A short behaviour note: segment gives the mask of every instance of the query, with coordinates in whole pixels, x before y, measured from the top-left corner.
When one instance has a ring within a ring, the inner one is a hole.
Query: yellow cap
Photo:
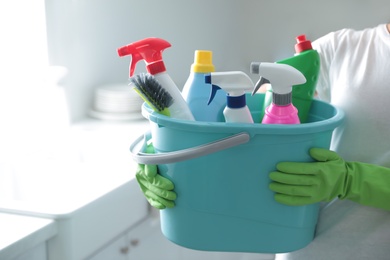
[[[191,71],[194,72],[201,73],[205,73],[214,72],[215,70],[215,68],[213,64],[212,63],[212,53],[211,51],[203,50],[195,50],[194,62],[191,66]]]

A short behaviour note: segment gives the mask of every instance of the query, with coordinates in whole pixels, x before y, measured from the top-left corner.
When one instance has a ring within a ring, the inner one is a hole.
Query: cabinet
[[[111,243],[89,259],[90,260],[154,260],[159,259],[184,260],[197,260],[201,259],[214,260],[270,260],[274,259],[274,255],[270,254],[242,253],[216,252],[199,251],[186,248],[177,245],[171,242],[164,237],[160,230],[160,222],[158,216],[149,216],[135,226],[124,233]]]
[[[141,259],[145,260],[166,259],[177,259],[180,254],[179,247],[164,238],[160,231],[159,223],[159,219],[155,217],[148,217],[134,227],[125,232],[108,245],[89,258],[89,260],[122,260]]]
[[[124,235],[122,235],[107,246],[102,250],[101,250],[95,255],[88,259],[93,260],[126,260],[128,259],[127,255],[128,255],[127,243],[126,238]]]
[[[160,222],[158,217],[151,217],[140,225],[129,231],[126,235],[129,242],[129,246],[128,259],[141,259],[145,260],[166,259],[187,259],[185,258],[180,258],[180,247],[174,244],[168,240],[164,237],[160,230]]]
[[[42,243],[37,246],[25,252],[21,255],[15,258],[14,260],[47,260],[46,247],[46,243]]]
[[[7,213],[0,213],[0,260],[47,260],[47,245],[48,241],[55,237],[57,232],[56,223],[49,219],[38,218]]]

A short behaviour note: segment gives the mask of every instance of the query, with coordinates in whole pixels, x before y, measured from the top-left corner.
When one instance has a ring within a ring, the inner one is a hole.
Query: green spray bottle
[[[295,52],[296,52],[294,56],[283,60],[277,61],[277,63],[290,65],[300,71],[304,75],[307,80],[304,84],[294,86],[292,93],[292,103],[298,110],[298,116],[302,124],[303,123],[307,122],[310,109],[315,92],[320,66],[320,57],[317,51],[312,48],[311,41],[307,40],[305,35],[300,35],[296,37]],[[272,88],[268,87],[267,90],[264,102],[263,111],[272,101]]]

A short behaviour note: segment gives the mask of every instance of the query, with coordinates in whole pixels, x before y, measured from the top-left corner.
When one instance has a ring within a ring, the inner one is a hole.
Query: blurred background
[[[202,0],[192,1],[169,0],[165,1],[153,0],[62,0],[60,1],[46,1],[47,29],[49,64],[66,67],[69,75],[64,79],[71,120],[77,120],[84,117],[91,103],[92,94],[95,87],[102,84],[127,82],[130,58],[119,58],[116,53],[116,48],[146,37],[160,37],[170,42],[173,46],[165,50],[163,55],[168,72],[179,87],[183,86],[188,76],[195,49],[205,49],[213,51],[213,60],[217,71],[234,70],[243,70],[249,74],[249,65],[251,61],[274,61],[292,56],[294,52],[295,37],[305,33],[309,39],[313,40],[329,32],[347,27],[358,29],[375,26],[380,23],[390,22],[390,2],[386,0],[351,0],[339,1],[335,0],[321,1],[299,0],[295,1],[281,0],[268,1],[262,0],[245,0],[241,1],[227,0]],[[137,71],[145,71],[144,65],[141,61],[137,67]]]
[[[104,132],[104,138],[97,137],[96,131],[89,131],[74,138],[69,127],[89,120],[98,96],[105,101],[110,97],[111,109],[120,109],[112,104],[128,96],[117,96],[105,91],[104,87],[124,86],[126,94],[136,96],[130,102],[139,108],[142,100],[131,90],[127,90],[130,56],[120,58],[117,54],[117,48],[147,37],[158,37],[166,40],[173,45],[162,53],[168,72],[179,88],[182,88],[190,72],[195,50],[211,50],[216,71],[242,70],[256,81],[257,77],[249,73],[249,66],[252,61],[273,62],[294,55],[295,37],[303,33],[312,41],[332,31],[348,27],[358,29],[376,26],[381,23],[390,22],[390,2],[386,0],[346,0],[342,1],[280,0],[267,1],[263,0],[199,0],[195,1],[167,0],[109,0],[17,0],[0,2],[0,30],[2,39],[0,45],[0,162],[19,161],[23,158],[34,160],[53,158],[76,161],[89,156],[79,150],[97,151],[107,150],[101,142],[112,143],[112,138],[117,137],[119,143],[123,143],[118,135]],[[95,134],[101,145],[94,146],[85,139]],[[128,157],[128,140],[123,156],[111,155],[118,161]],[[142,61],[137,64],[135,73],[146,71]],[[129,116],[115,121],[128,122],[133,121],[132,114],[124,114]],[[114,113],[99,113],[100,120]],[[139,109],[135,113],[140,119]],[[105,158],[106,154],[94,158]]]
[[[51,80],[60,80],[66,96],[67,113],[68,119],[72,122],[85,118],[92,102],[94,90],[104,84],[127,83],[130,57],[119,58],[116,52],[116,48],[146,37],[160,37],[170,42],[173,46],[165,50],[163,56],[169,73],[178,86],[182,87],[187,79],[195,50],[204,49],[213,51],[213,60],[217,71],[234,70],[242,70],[249,74],[249,65],[251,61],[274,61],[291,56],[294,52],[295,37],[301,34],[306,34],[309,40],[313,40],[329,32],[347,27],[361,29],[390,21],[389,7],[390,2],[385,0],[338,0],[321,1],[299,0],[295,1],[281,0],[268,1],[260,0],[217,0],[211,1],[203,0],[191,1],[169,0],[165,1],[153,0],[83,0],[31,1],[20,0],[16,1],[1,1],[1,25],[2,38],[0,52],[1,75],[0,80],[2,104],[7,103],[5,110],[13,106],[7,101],[17,102],[21,95],[11,93],[10,89],[15,89],[24,96],[32,95],[28,91],[38,91],[35,81],[39,81],[39,70],[49,65],[59,67],[50,72]],[[53,93],[44,92],[40,95],[46,103]],[[144,65],[140,61],[136,72],[145,71]],[[39,102],[35,98],[33,102],[37,106]],[[2,112],[2,122],[5,117]]]
[[[1,0],[0,6],[0,202],[4,199],[32,201],[58,206],[57,197],[72,203],[78,200],[68,198],[69,189],[77,199],[81,193],[88,197],[100,197],[110,191],[113,197],[114,186],[129,185],[138,192],[132,201],[120,192],[109,202],[98,204],[100,212],[91,216],[102,216],[101,222],[89,222],[90,216],[80,222],[80,227],[62,229],[61,221],[56,220],[59,226],[58,233],[48,245],[52,253],[48,259],[56,259],[57,247],[64,240],[63,235],[78,231],[70,241],[75,241],[82,234],[91,234],[91,249],[80,243],[84,255],[91,255],[145,216],[147,204],[133,179],[135,163],[130,158],[128,148],[133,138],[144,132],[148,121],[132,117],[103,120],[91,117],[91,111],[99,95],[119,101],[125,94],[119,97],[103,91],[106,86],[126,86],[128,82],[130,57],[118,58],[117,48],[147,37],[161,37],[173,45],[162,53],[167,71],[180,89],[189,76],[195,50],[211,50],[216,71],[240,70],[245,72],[255,81],[258,77],[249,73],[249,66],[252,61],[272,62],[293,56],[296,36],[304,34],[312,41],[330,32],[344,28],[362,29],[390,22],[390,0],[331,0],[323,1],[301,0],[240,0],[164,0]],[[134,223],[126,223],[115,230],[112,225],[120,218],[126,219],[135,212],[141,212]],[[80,162],[93,164],[92,170],[74,170],[71,165],[78,169]],[[135,73],[145,72],[144,62],[138,62]],[[103,238],[95,243],[95,232],[100,232]],[[135,202],[143,203],[138,207],[129,204]],[[123,193],[129,192],[130,188],[123,186]],[[121,258],[102,257],[97,259],[125,259]],[[0,238],[15,233],[11,230]],[[0,203],[0,212],[6,207]]]

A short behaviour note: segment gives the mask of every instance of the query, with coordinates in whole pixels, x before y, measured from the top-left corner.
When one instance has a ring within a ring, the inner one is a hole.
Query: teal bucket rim
[[[142,106],[142,113],[144,117],[150,121],[162,126],[186,131],[195,132],[222,133],[234,133],[242,131],[248,131],[255,134],[290,135],[315,133],[326,130],[333,130],[342,124],[345,118],[344,112],[340,109],[326,102],[316,99],[314,99],[312,103],[312,107],[321,106],[324,108],[332,108],[334,111],[334,115],[328,118],[322,120],[299,124],[281,125],[283,124],[239,123],[213,122],[192,121],[173,118],[160,114],[154,111],[145,103]]]

